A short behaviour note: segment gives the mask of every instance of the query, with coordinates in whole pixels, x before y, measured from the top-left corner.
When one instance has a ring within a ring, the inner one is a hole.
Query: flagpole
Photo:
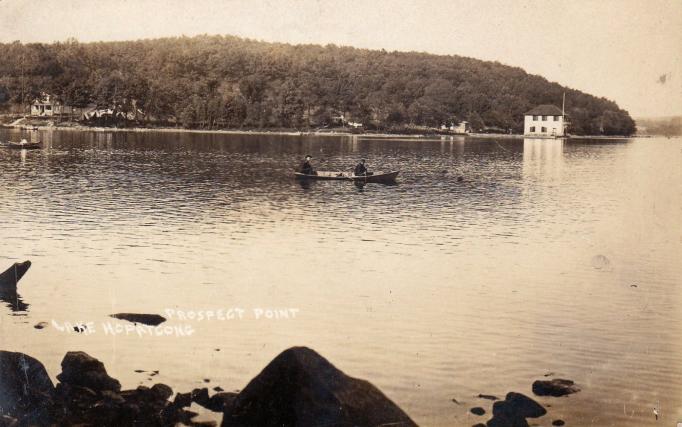
[[[566,134],[566,130],[565,107],[565,91],[563,92],[562,107],[562,136],[565,136]]]

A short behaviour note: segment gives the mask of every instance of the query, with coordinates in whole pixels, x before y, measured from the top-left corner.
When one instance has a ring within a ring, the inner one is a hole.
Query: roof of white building
[[[536,115],[557,116],[562,116],[562,110],[558,107],[554,105],[548,104],[543,104],[545,105],[540,105],[536,107],[525,113],[525,115]]]

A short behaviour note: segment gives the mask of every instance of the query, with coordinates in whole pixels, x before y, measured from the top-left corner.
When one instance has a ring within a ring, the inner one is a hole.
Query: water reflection
[[[525,138],[523,148],[523,171],[524,177],[529,178],[540,176],[560,180],[564,162],[564,139],[547,139]]]
[[[0,287],[0,301],[4,302],[10,310],[16,314],[19,314],[27,312],[30,304],[25,303],[21,297],[18,293],[16,286],[12,288]]]
[[[165,308],[208,309],[230,305],[299,307],[302,315],[294,322],[201,323],[187,340],[156,340],[141,353],[139,338],[96,333],[76,341],[47,328],[37,339],[31,323],[3,316],[3,339],[56,367],[65,351],[77,348],[107,358],[122,383],[135,386],[140,380],[131,373],[140,366],[178,374],[163,379],[176,390],[191,390],[210,366],[212,382],[239,389],[284,347],[304,343],[324,353],[346,370],[373,381],[422,425],[468,425],[472,419],[449,400],[454,389],[463,396],[528,389],[532,380],[551,370],[585,385],[581,392],[552,406],[578,425],[589,424],[596,413],[620,426],[638,426],[650,421],[641,414],[624,417],[622,401],[644,409],[651,399],[671,408],[681,400],[680,349],[680,272],[679,215],[682,150],[674,143],[652,139],[631,144],[591,141],[439,138],[431,139],[382,139],[353,136],[224,135],[165,132],[52,132],[51,149],[27,152],[25,157],[0,149],[0,182],[12,184],[0,186],[0,240],[11,256],[41,259],[41,266],[24,283],[33,319],[104,319],[114,312],[162,313]],[[292,171],[309,152],[320,170],[350,170],[363,157],[376,170],[400,170],[399,185],[295,180]],[[596,270],[589,261],[599,253],[610,259],[612,269]],[[26,309],[12,291],[0,297],[14,309]],[[19,136],[17,130],[0,130],[0,139]]]

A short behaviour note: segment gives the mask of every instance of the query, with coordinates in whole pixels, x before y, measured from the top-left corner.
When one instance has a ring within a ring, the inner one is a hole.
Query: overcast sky
[[[541,75],[552,81],[614,100],[636,117],[682,114],[682,0],[548,0],[536,1],[514,0],[392,0],[342,1],[312,0],[183,0],[62,0],[38,2],[34,0],[0,0],[0,41],[51,42],[73,37],[81,41],[122,40],[168,36],[205,34],[230,34],[269,41],[349,45],[360,47],[463,55],[522,67],[529,72]]]

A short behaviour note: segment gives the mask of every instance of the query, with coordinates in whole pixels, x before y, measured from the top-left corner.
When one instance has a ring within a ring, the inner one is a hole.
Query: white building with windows
[[[567,123],[566,118],[561,109],[556,106],[547,104],[538,106],[525,113],[524,118],[524,135],[528,136],[549,137],[559,137],[565,135]]]
[[[63,105],[52,96],[46,93],[41,93],[41,97],[34,100],[31,106],[31,116],[50,116],[66,114],[71,114],[72,110],[72,106]]]
[[[449,125],[445,124],[441,125],[441,130],[450,131],[459,134],[470,133],[471,131],[469,124],[469,122],[465,121],[461,121],[456,124],[454,124],[458,122],[454,122]]]

